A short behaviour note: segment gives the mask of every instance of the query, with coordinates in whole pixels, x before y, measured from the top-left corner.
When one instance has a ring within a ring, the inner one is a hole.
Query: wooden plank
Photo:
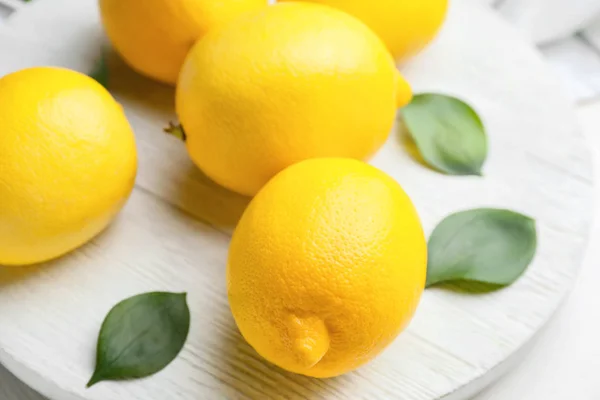
[[[140,160],[139,176],[132,198],[112,228],[83,248],[46,266],[0,271],[0,359],[13,373],[49,397],[58,400],[149,400],[215,398],[402,398],[411,400],[464,399],[498,376],[505,365],[550,317],[575,279],[586,244],[592,216],[593,185],[588,144],[579,134],[575,116],[540,56],[492,13],[465,0],[455,0],[446,27],[434,45],[402,68],[417,91],[442,91],[464,98],[480,112],[490,134],[490,154],[484,170],[485,177],[450,177],[432,172],[413,161],[404,149],[400,133],[396,131],[373,162],[401,183],[415,202],[428,233],[443,216],[461,209],[483,206],[507,207],[536,217],[539,233],[539,253],[525,276],[508,289],[477,295],[437,288],[427,291],[411,326],[387,351],[369,365],[341,378],[320,381],[286,373],[265,362],[242,340],[228,311],[224,269],[230,230],[248,201],[210,183],[190,162],[182,144],[160,133],[164,123],[173,117],[173,90],[138,76],[116,59],[111,59],[112,90],[123,105],[136,131]],[[95,339],[104,314],[118,301],[131,294],[157,289],[189,292],[193,328],[185,350],[171,366],[150,379],[124,383],[104,383],[89,390],[84,389],[93,365]],[[0,37],[0,51],[13,56],[0,61],[0,74],[34,64],[56,64],[90,72],[99,51],[97,16],[72,11],[77,7],[95,7],[95,0],[56,0],[52,6],[40,1],[9,21],[15,33]],[[18,40],[34,25],[39,36]]]
[[[600,347],[597,342],[600,335],[600,319],[590,317],[590,313],[600,309],[600,300],[597,284],[600,280],[600,270],[597,265],[600,258],[600,247],[591,245],[587,253],[581,274],[572,293],[551,322],[546,327],[527,358],[507,376],[473,400],[501,400],[524,399],[565,400],[569,399],[588,400],[600,399],[600,386],[596,373],[600,368]],[[578,108],[578,118],[594,154],[594,169],[600,172],[600,100]],[[597,221],[600,214],[600,201],[596,205],[596,219],[590,243],[600,243],[600,226]],[[600,195],[600,188],[596,186],[596,196]]]

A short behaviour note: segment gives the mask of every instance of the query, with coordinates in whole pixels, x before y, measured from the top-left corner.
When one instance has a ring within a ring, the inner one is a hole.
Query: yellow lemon
[[[446,16],[448,5],[448,0],[378,0],[374,1],[356,0],[301,0],[332,6],[356,16],[364,22],[380,36],[396,59],[403,60],[418,53],[433,39],[440,28]],[[283,2],[291,0],[279,0]]]
[[[267,0],[99,0],[102,19],[106,32],[116,49],[130,66],[139,72],[152,78],[170,84],[175,84],[182,64],[192,45],[210,29],[221,24],[228,22],[244,12],[258,9],[267,6]]]
[[[347,14],[329,7],[305,3],[289,3],[271,6],[238,18],[236,22],[210,32],[192,49],[183,67],[177,89],[177,112],[186,134],[188,151],[196,164],[217,183],[245,195],[253,195],[275,174],[288,166],[305,159],[320,157],[347,157],[368,160],[385,141],[392,127],[397,107],[406,104],[411,98],[411,89],[395,68],[394,61],[379,38],[359,20]]]
[[[326,158],[303,161],[286,169],[274,177],[251,202],[234,233],[229,254],[227,274],[229,300],[233,315],[243,336],[264,358],[289,371],[315,377],[332,377],[352,370],[374,358],[407,326],[415,311],[425,284],[427,251],[425,239],[419,219],[411,200],[394,180],[376,168],[352,159]]]
[[[25,265],[44,261],[63,255],[86,242],[105,228],[124,204],[133,186],[136,173],[136,152],[133,133],[120,106],[102,86],[89,77],[69,70],[54,68],[33,68],[11,74],[0,79],[0,119],[2,126],[0,133],[0,265]]]

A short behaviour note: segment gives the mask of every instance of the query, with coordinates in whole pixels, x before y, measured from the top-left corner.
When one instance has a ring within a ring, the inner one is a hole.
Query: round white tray
[[[115,57],[111,57],[111,90],[124,106],[137,134],[140,166],[136,188],[128,204],[113,226],[89,245],[49,265],[18,269],[0,269],[0,362],[37,391],[55,400],[192,400],[208,398],[399,398],[408,400],[465,399],[499,376],[522,348],[551,316],[576,276],[585,249],[592,216],[592,177],[590,156],[567,100],[537,53],[491,12],[466,0],[455,0],[442,35],[427,51],[402,68],[416,91],[440,91],[456,95],[470,102],[482,116],[490,136],[490,153],[482,177],[449,177],[424,168],[407,154],[403,136],[396,131],[372,163],[394,176],[414,199],[428,233],[446,214],[474,207],[490,206],[511,208],[537,218],[539,239],[538,255],[525,276],[511,287],[491,293],[444,288],[427,289],[414,322],[382,356],[360,370],[335,379],[317,380],[287,373],[262,360],[240,337],[228,308],[225,283],[225,266],[229,234],[249,200],[212,184],[190,162],[182,143],[161,133],[168,120],[173,120],[173,90],[136,75]],[[187,291],[192,312],[191,332],[183,353],[167,369],[149,379],[119,383],[102,383],[88,390],[84,387],[93,370],[97,335],[104,316],[115,303],[130,295],[153,290]],[[91,72],[104,42],[94,0],[40,0],[21,8],[0,32],[0,75],[23,67],[42,64],[60,65]]]

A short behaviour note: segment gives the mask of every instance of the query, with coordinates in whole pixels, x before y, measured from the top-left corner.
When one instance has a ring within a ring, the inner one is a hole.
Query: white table
[[[600,380],[597,375],[600,370],[600,321],[597,310],[600,310],[600,291],[597,286],[600,281],[600,247],[592,245],[589,249],[581,275],[573,292],[562,308],[533,345],[523,362],[504,378],[472,400],[513,400],[517,399],[538,400],[562,400],[566,399],[587,400],[595,400],[600,398]],[[579,115],[582,126],[595,151],[595,169],[600,172],[600,101],[579,107]],[[0,400],[43,400],[43,398],[21,383],[0,366]],[[591,242],[600,243],[600,224],[596,223]],[[597,215],[600,215],[600,201],[597,210]]]
[[[17,399],[20,400],[25,399],[27,400],[36,398],[36,396],[30,392],[26,391],[21,388],[17,388],[18,392],[19,393]],[[12,388],[14,384],[12,383],[7,383],[1,382],[0,385],[0,395],[2,395],[2,390],[7,390],[9,387]],[[524,396],[521,396],[518,392],[513,396],[518,396],[522,398]],[[11,399],[9,398],[9,400],[13,400]],[[5,397],[8,396],[7,394]]]

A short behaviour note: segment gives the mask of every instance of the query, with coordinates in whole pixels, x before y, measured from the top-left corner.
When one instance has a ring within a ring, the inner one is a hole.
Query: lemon
[[[364,22],[380,36],[396,59],[404,60],[414,55],[424,48],[434,38],[445,19],[448,7],[448,0],[378,0],[374,1],[356,0],[301,0],[332,6],[356,16]],[[279,0],[284,2],[289,0]]]
[[[375,153],[385,141],[392,127],[397,107],[406,104],[411,98],[411,89],[395,68],[394,61],[380,39],[356,18],[330,7],[305,3],[288,3],[267,7],[259,11],[244,14],[233,23],[210,32],[194,46],[185,62],[178,84],[176,100],[178,115],[187,136],[187,147],[193,161],[212,179],[223,186],[246,195],[254,195],[267,181],[284,168],[302,160],[319,157],[343,157],[367,159]]]
[[[170,84],[175,84],[182,64],[192,45],[210,29],[221,24],[226,23],[243,13],[267,6],[267,0],[99,0],[102,19],[106,32],[116,49],[130,66],[139,72],[152,78]]]
[[[120,106],[102,86],[89,77],[69,70],[54,68],[33,68],[11,74],[0,79],[0,119],[2,126],[0,137],[0,265],[25,265],[44,261],[60,256],[81,245],[103,230],[123,205],[132,189],[136,173],[136,152],[133,133]]]
[[[423,231],[417,214],[410,199],[396,182],[383,172],[362,162],[350,159],[325,158],[303,161],[286,169],[274,177],[250,203],[234,233],[230,248],[227,271],[228,293],[231,311],[243,336],[264,358],[289,371],[315,377],[332,377],[352,370],[374,358],[407,326],[415,311],[425,284],[427,251]]]

